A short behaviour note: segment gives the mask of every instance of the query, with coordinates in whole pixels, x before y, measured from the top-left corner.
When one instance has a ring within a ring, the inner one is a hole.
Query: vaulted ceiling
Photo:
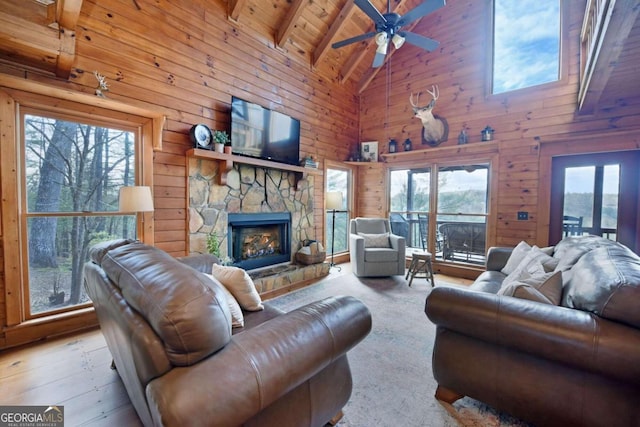
[[[253,33],[257,39],[286,53],[288,57],[308,65],[320,76],[334,81],[354,83],[358,92],[364,90],[380,69],[371,67],[376,45],[372,38],[336,49],[331,48],[332,43],[375,30],[372,21],[350,0],[226,0],[226,6],[229,20],[234,24]],[[74,61],[75,51],[75,31],[83,0],[0,0],[0,61],[9,62],[55,74],[59,77],[68,78]],[[612,25],[598,50],[603,59],[597,62],[584,93],[582,107],[587,113],[619,104],[621,98],[640,97],[640,88],[636,76],[640,63],[640,7],[636,0],[619,0],[611,17]],[[446,18],[446,6],[411,24],[408,28],[428,37],[429,24],[438,24]],[[389,9],[402,15],[420,4],[424,0],[390,0]],[[383,14],[388,8],[387,0],[369,0]],[[396,51],[390,46],[387,61]],[[132,5],[139,8],[138,0],[132,0]],[[412,46],[422,55],[429,55]]]
[[[320,74],[328,78],[342,82],[352,79],[356,82],[359,91],[366,87],[380,69],[371,67],[376,47],[375,42],[372,38],[336,49],[330,47],[333,43],[375,30],[374,25],[369,17],[356,6],[353,0],[269,0],[229,0],[229,18],[241,25],[248,25],[268,39],[272,39],[275,46],[286,51],[291,56],[295,56],[309,64]],[[402,15],[421,4],[424,0],[385,0],[369,0],[382,13],[386,13],[388,6],[391,11]],[[422,19],[434,20],[439,19],[439,10]],[[386,58],[393,56],[394,49],[390,47]],[[404,29],[412,29],[421,21],[419,20]]]

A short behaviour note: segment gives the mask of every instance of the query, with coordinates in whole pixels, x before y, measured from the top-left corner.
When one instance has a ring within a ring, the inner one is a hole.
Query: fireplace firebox
[[[234,260],[234,265],[248,270],[291,261],[291,215],[288,211],[284,213],[244,213],[228,214],[228,252]]]

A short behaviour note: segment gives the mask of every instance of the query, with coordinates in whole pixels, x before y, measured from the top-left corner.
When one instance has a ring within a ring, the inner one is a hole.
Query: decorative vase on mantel
[[[212,138],[215,145],[215,151],[221,153],[225,151],[226,144],[230,143],[230,138],[226,131],[214,130],[212,133]]]

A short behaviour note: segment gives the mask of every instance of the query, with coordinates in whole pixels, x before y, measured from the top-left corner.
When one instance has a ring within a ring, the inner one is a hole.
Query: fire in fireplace
[[[291,216],[289,212],[284,213],[241,213],[228,215],[228,251],[234,259],[234,265],[248,270],[291,261]]]

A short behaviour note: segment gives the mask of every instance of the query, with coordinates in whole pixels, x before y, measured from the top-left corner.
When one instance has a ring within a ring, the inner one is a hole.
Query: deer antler
[[[410,103],[412,107],[417,108],[424,108],[431,107],[435,106],[435,103],[439,97],[439,89],[438,85],[432,85],[432,91],[426,90],[427,94],[428,92],[432,97],[432,99],[429,104],[428,104],[424,107],[420,107],[419,104],[419,97],[421,93],[419,91],[416,97],[416,101],[414,103],[413,98],[414,94],[412,92],[410,95]]]
[[[413,97],[414,96],[413,91],[410,95],[410,102],[411,106],[415,108],[419,108],[417,102],[419,102],[419,100],[420,92],[418,92],[416,100],[416,101],[414,104]]]
[[[427,94],[428,92],[432,97],[434,102],[435,101],[439,98],[439,89],[438,85],[432,85],[432,91],[427,90]]]

